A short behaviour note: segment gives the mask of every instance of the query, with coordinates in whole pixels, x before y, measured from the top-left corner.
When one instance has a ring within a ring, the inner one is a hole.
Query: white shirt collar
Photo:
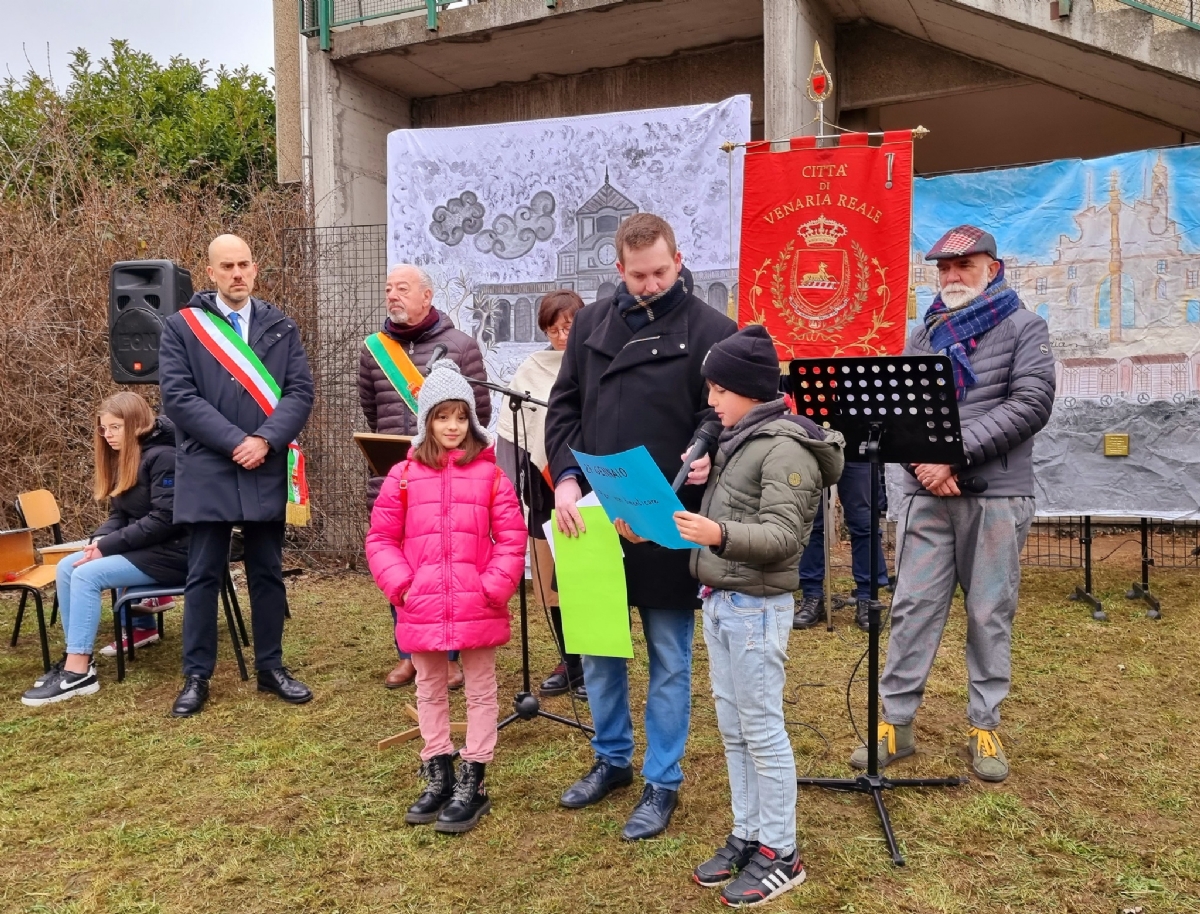
[[[243,339],[248,342],[250,324],[252,312],[252,301],[247,299],[247,303],[237,313],[240,320]],[[215,303],[222,314],[228,319],[229,315],[234,312],[234,309],[224,302],[219,293],[215,294]]]

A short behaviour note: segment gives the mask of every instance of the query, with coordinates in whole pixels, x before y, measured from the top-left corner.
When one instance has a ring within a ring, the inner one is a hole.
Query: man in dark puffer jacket
[[[1049,421],[1055,392],[1055,375],[1047,322],[1024,308],[1015,291],[1007,285],[993,235],[966,224],[947,232],[925,257],[938,263],[940,294],[910,340],[905,354],[946,354],[952,361],[966,460],[962,467],[922,464],[910,468],[899,513],[896,585],[887,658],[880,684],[883,722],[879,727],[879,767],[915,752],[912,725],[936,654],[956,586],[962,583],[967,619],[968,721],[972,771],[983,781],[1003,781],[1010,770],[998,737],[999,707],[1010,688],[1012,626],[1018,600],[1020,554],[1034,516],[1032,438]],[[960,477],[987,483],[981,494],[965,494],[959,486]],[[855,768],[867,767],[867,747],[860,747],[850,759]]]
[[[428,273],[416,266],[401,264],[390,268],[385,289],[387,314],[380,333],[401,344],[413,363],[424,376],[434,348],[440,345],[446,348],[445,357],[456,363],[465,378],[487,379],[481,348],[471,336],[455,328],[448,316],[432,307],[433,287]],[[360,404],[372,432],[410,436],[417,433],[416,418],[365,345],[360,350],[358,384]],[[387,688],[399,688],[413,681],[415,670],[408,656],[398,649],[400,660],[384,681]],[[472,386],[477,415],[484,428],[490,423],[492,407],[489,389],[477,384]],[[383,482],[383,477],[371,477],[368,482],[369,506],[373,506]],[[450,686],[455,689],[463,684],[462,672],[452,663]]]

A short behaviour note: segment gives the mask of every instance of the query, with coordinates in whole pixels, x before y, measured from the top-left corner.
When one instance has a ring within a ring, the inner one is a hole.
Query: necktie
[[[234,311],[230,311],[229,318],[232,327],[237,332],[239,336],[243,336],[240,315]]]

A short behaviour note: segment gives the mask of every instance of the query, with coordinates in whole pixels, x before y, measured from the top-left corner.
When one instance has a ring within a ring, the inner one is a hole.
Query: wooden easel
[[[419,737],[420,733],[419,727],[414,726],[394,735],[381,740],[377,743],[377,748],[382,750],[411,740]],[[451,734],[465,734],[467,725],[462,722],[451,722],[450,726]],[[419,719],[416,709],[411,705],[405,705],[403,711],[414,723]]]

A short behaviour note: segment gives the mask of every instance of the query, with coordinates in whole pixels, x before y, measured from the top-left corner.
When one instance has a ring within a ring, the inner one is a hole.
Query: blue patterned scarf
[[[1004,279],[1004,265],[1002,261],[997,275],[981,294],[961,308],[953,311],[949,310],[939,294],[926,313],[924,323],[928,330],[931,348],[948,356],[951,361],[958,401],[964,400],[968,388],[975,385],[978,379],[971,366],[970,357],[977,347],[979,338],[1022,307],[1020,299]]]

